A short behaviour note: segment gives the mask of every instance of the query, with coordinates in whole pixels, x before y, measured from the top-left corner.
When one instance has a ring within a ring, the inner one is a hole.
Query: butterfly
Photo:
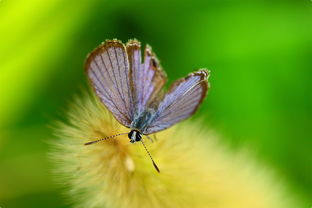
[[[85,70],[91,85],[100,100],[120,124],[131,129],[130,132],[118,134],[97,140],[85,143],[85,146],[117,136],[128,134],[131,143],[141,142],[151,159],[156,170],[159,172],[158,168],[142,140],[143,135],[147,136],[154,133],[164,130],[194,114],[205,97],[210,86],[208,80],[211,71],[205,69],[201,69],[188,75],[184,78],[179,79],[172,84],[166,93],[163,88],[167,80],[165,72],[162,69],[156,56],[149,45],[146,45],[143,59],[141,52],[141,43],[136,40],[131,40],[125,44],[115,39],[113,40],[107,40],[90,53],[87,57],[85,64]]]

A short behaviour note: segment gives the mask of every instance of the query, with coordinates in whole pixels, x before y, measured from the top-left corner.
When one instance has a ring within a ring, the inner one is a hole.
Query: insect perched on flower
[[[121,135],[128,134],[131,143],[141,142],[151,159],[156,170],[159,172],[158,168],[147,149],[142,139],[142,134],[149,138],[149,134],[155,133],[165,129],[186,118],[190,117],[196,110],[205,97],[209,86],[208,80],[209,70],[202,69],[174,82],[165,94],[163,88],[166,81],[166,76],[151,48],[147,45],[144,52],[144,61],[141,60],[141,44],[136,40],[131,40],[125,45],[121,42],[117,40],[107,40],[92,52],[88,55],[85,66],[86,71],[92,86],[99,98],[106,107],[121,124],[131,129],[129,133],[122,133],[85,143],[87,145],[112,138]]]

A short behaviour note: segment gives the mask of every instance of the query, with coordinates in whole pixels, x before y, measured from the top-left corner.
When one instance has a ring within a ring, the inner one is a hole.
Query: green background
[[[101,42],[107,39],[117,38],[125,42],[130,38],[135,38],[152,46],[168,75],[170,82],[199,68],[206,67],[212,71],[210,93],[195,117],[200,118],[224,137],[223,142],[235,149],[247,146],[250,151],[261,163],[268,164],[284,183],[287,189],[307,207],[311,206],[312,186],[312,136],[311,132],[312,122],[312,2],[308,0],[286,1],[261,1],[233,0],[187,1],[183,0],[161,1],[101,1],[89,0],[75,1],[50,0],[46,1],[32,0],[0,0],[0,207],[68,207],[61,193],[62,189],[54,182],[51,173],[51,165],[46,157],[50,146],[46,142],[54,137],[49,126],[56,119],[62,118],[63,112],[74,95],[79,94],[87,85],[83,69],[83,65],[86,55]]]

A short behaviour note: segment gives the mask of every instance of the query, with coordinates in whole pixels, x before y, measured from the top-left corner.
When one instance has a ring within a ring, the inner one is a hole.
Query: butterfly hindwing
[[[132,89],[129,77],[130,75],[130,69],[125,46],[120,42],[116,40],[109,40],[101,45],[88,55],[85,66],[86,71],[93,87],[97,95],[105,106],[109,109],[117,120],[126,127],[130,126],[133,116],[134,111],[133,102]]]
[[[204,98],[209,87],[209,84],[207,80],[209,76],[209,72],[206,70],[200,70],[191,74],[185,78],[180,79],[174,82],[167,93],[164,98],[159,104],[154,116],[153,120],[146,128],[143,133],[148,134],[154,133],[165,129],[173,125],[178,122],[187,118],[193,114],[197,109],[200,104]]]
[[[144,53],[144,59],[142,62],[141,53],[141,47],[140,42],[134,40],[130,40],[126,45],[129,62],[131,73],[130,79],[133,87],[133,98],[135,105],[135,113],[138,115],[145,111],[147,107],[152,103],[150,102],[155,102],[156,97],[158,96],[160,91],[163,87],[166,81],[166,75],[160,66],[158,60],[152,50],[150,46],[146,46]]]

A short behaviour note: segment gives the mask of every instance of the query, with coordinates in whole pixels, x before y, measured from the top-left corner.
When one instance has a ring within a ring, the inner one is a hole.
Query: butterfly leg
[[[153,144],[154,140],[152,138],[147,135],[145,135]]]

